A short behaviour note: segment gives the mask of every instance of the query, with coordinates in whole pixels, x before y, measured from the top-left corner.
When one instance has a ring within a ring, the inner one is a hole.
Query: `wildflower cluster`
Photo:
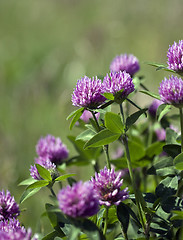
[[[173,105],[180,108],[183,102],[183,81],[182,79],[172,75],[168,78],[169,79],[165,78],[160,85],[159,89],[159,93],[162,101],[166,104],[168,104]],[[183,40],[182,40],[178,42],[180,43],[173,42],[175,43],[171,46],[169,46],[168,53],[167,52],[168,61],[167,61],[169,70],[174,70],[174,71],[180,74],[183,72]]]
[[[45,138],[41,137],[36,146],[36,151],[39,157],[35,158],[35,163],[40,165],[49,170],[52,175],[55,175],[56,165],[61,164],[62,161],[68,158],[68,151],[67,147],[63,144],[60,138],[55,138],[55,137],[51,135],[47,135]],[[42,179],[35,165],[32,165],[30,169],[30,174],[32,177],[33,178],[37,180],[41,180]]]
[[[31,229],[23,227],[17,218],[20,213],[19,206],[9,192],[0,191],[0,240],[19,240],[78,239],[91,239],[95,240],[118,239],[181,239],[181,229],[183,222],[182,210],[183,210],[182,190],[183,150],[183,83],[182,79],[172,75],[160,82],[159,95],[152,93],[144,86],[142,78],[134,75],[140,70],[139,60],[131,54],[121,54],[113,59],[109,68],[110,72],[103,77],[89,77],[85,76],[78,80],[72,94],[72,105],[78,108],[67,117],[71,119],[70,128],[78,128],[83,131],[77,136],[67,136],[76,153],[70,156],[67,146],[63,144],[60,138],[50,135],[40,138],[36,146],[37,156],[34,163],[30,168],[30,177],[19,184],[28,185],[20,199],[21,203],[45,187],[51,192],[50,200],[52,203],[45,203],[46,215],[53,226],[53,232],[40,233],[33,237]],[[182,40],[170,46],[168,52],[168,68],[164,69],[181,75],[183,70],[182,47]],[[133,97],[142,88],[141,92],[156,98],[151,104],[143,108],[139,107]],[[181,133],[176,126],[172,124],[172,119],[177,119],[179,116],[169,116],[172,105],[179,108]],[[82,170],[81,166],[90,167],[85,174],[86,181],[82,181],[76,173],[68,173],[67,171],[76,172],[76,167],[79,167],[79,174]]]
[[[17,218],[19,216],[20,212],[19,207],[15,200],[11,195],[9,191],[6,191],[6,194],[4,190],[3,189],[0,193],[0,239],[3,240],[31,240],[32,232],[30,228],[26,230],[25,227],[22,226]],[[36,240],[36,237],[33,237],[32,240]]]

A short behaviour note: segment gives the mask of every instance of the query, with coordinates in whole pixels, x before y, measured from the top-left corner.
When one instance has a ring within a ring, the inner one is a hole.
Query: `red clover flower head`
[[[132,77],[138,70],[139,72],[140,67],[138,59],[133,55],[131,54],[122,54],[120,55],[115,57],[111,63],[110,68],[110,70],[114,72],[125,71],[131,75]]]
[[[99,198],[99,201],[100,205],[105,205],[109,207],[109,206],[114,205],[119,205],[121,201],[122,201],[128,198],[129,197],[128,192],[128,188],[121,190],[121,187],[123,183],[123,181],[121,178],[121,172],[117,173],[116,174],[113,167],[111,170],[107,169],[105,166],[103,170],[100,170],[100,173],[95,173],[95,178],[91,177],[91,181],[93,184],[94,188],[98,194]]]
[[[182,79],[177,77],[178,76],[171,76],[169,79],[165,78],[161,83],[159,89],[159,93],[162,101],[167,104],[173,105],[177,107],[181,106],[183,103],[183,83]]]
[[[72,98],[72,102],[74,106],[83,107],[93,109],[97,108],[97,107],[103,103],[106,99],[105,97],[100,94],[104,93],[102,91],[102,81],[96,77],[96,78],[93,77],[92,79],[86,76],[77,81],[76,87],[73,92]]]
[[[5,220],[7,219],[16,218],[20,213],[18,204],[16,203],[14,197],[13,198],[8,190],[7,190],[5,195],[5,193],[3,189],[0,193],[0,220]]]
[[[13,219],[2,221],[0,223],[0,239],[3,240],[31,240],[31,238],[32,232],[30,228],[27,230],[22,226],[21,226],[19,221],[18,220],[19,219]]]
[[[179,43],[173,42],[175,43],[171,46],[170,44],[167,54],[168,60],[167,62],[168,66],[169,69],[179,72],[183,71],[183,40],[179,40]]]
[[[68,156],[68,150],[66,146],[64,145],[59,137],[55,138],[55,137],[51,135],[47,135],[45,138],[41,137],[36,146],[36,150],[38,155],[41,157],[48,157],[52,163],[59,164],[61,164],[63,160],[67,158]]]
[[[99,201],[93,186],[91,182],[84,182],[80,181],[71,186],[67,186],[67,187],[62,189],[58,194],[58,198],[59,206],[62,212],[67,215],[73,218],[82,218],[89,217],[94,215],[98,212],[99,208]]]
[[[36,158],[35,161],[38,164],[42,166],[48,170],[50,171],[51,175],[57,174],[56,173],[56,165],[50,161],[47,157],[38,157],[40,158]],[[30,171],[30,175],[33,176],[31,177],[37,180],[42,180],[42,179],[35,165],[33,166],[31,165]]]
[[[108,74],[104,77],[103,84],[103,91],[106,93],[111,93],[115,96],[119,91],[123,90],[120,94],[120,99],[125,99],[129,94],[135,90],[135,89],[131,76],[125,71],[121,72],[121,71],[119,72],[111,72],[110,75]]]

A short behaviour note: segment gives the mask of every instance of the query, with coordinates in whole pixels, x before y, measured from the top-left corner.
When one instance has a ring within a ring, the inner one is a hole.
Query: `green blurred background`
[[[0,154],[1,158],[0,179],[0,189],[9,189],[18,202],[24,189],[23,187],[17,187],[18,183],[29,176],[29,169],[36,155],[35,146],[39,138],[49,133],[56,136],[60,136],[62,140],[70,149],[70,156],[74,152],[67,138],[69,131],[69,124],[66,120],[66,116],[74,109],[71,102],[71,95],[77,80],[85,75],[92,76],[106,73],[113,58],[117,55],[123,53],[132,53],[139,59],[141,67],[140,75],[144,75],[146,80],[146,86],[155,92],[158,92],[159,82],[168,74],[162,71],[158,71],[144,63],[148,61],[166,63],[166,53],[170,44],[183,38],[182,26],[183,14],[183,9],[181,0],[174,1],[170,0],[153,1],[141,0],[137,1],[117,0],[113,1],[61,0],[35,0],[27,1],[1,0],[0,5]],[[44,203],[48,200],[46,188],[41,193],[22,204],[21,208],[27,207],[27,211],[23,212],[21,219],[27,227],[29,226],[36,230],[36,221],[44,210]],[[146,105],[152,100],[139,93],[136,100],[140,106]],[[80,174],[85,180],[90,178],[80,169]]]

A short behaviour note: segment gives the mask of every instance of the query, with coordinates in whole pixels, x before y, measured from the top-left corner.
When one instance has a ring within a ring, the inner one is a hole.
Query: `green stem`
[[[100,105],[99,109],[103,109],[107,107],[113,103],[114,103],[114,100],[111,100],[109,101],[101,106]]]
[[[111,170],[110,157],[109,156],[108,145],[104,145],[103,148],[106,156],[107,168]],[[100,127],[98,123],[97,119],[93,111],[91,111],[91,112],[96,123],[98,132],[100,132]]]
[[[77,240],[80,240],[80,232],[77,237]]]
[[[53,196],[56,197],[56,195],[52,187],[49,188]]]
[[[108,216],[109,208],[107,207],[106,206],[105,219],[103,233],[104,237],[106,235],[108,222]]]
[[[143,206],[141,202],[140,193],[137,188],[135,182],[136,182],[132,167],[130,154],[129,150],[127,136],[125,132],[122,137],[122,138],[125,148],[127,160],[127,163],[131,180],[133,189],[135,196],[137,206],[140,219],[144,232],[145,234],[146,232],[146,228],[145,224],[146,220],[145,214],[144,214],[142,206]],[[120,104],[120,112],[122,116],[123,122],[124,124],[125,122],[123,111],[122,104]]]
[[[144,84],[140,83],[140,85],[144,90],[149,91],[148,89]]]
[[[140,200],[137,188],[135,182],[136,182],[133,172],[133,170],[131,162],[130,154],[128,144],[127,137],[125,133],[123,136],[123,141],[125,148],[126,152],[127,162],[128,167],[131,180],[134,193],[135,194],[136,202],[139,214],[140,219],[144,230],[145,230],[145,214],[143,213],[142,204],[141,205]]]
[[[98,173],[100,168],[98,162],[98,160],[96,159],[93,166],[94,170],[94,171]]]
[[[104,145],[103,147],[105,154],[106,158],[107,168],[111,170],[111,167],[109,154],[108,145]]]
[[[120,104],[120,111],[122,119],[123,124],[125,124],[125,120],[124,115],[122,104]]]
[[[90,111],[92,114],[97,127],[97,131],[99,132],[100,131],[100,127],[96,117],[93,111]]]
[[[151,123],[150,123],[148,136],[147,143],[147,147],[151,145],[153,137],[153,127]]]
[[[179,108],[180,114],[180,119],[181,133],[181,152],[183,152],[183,115],[182,108]]]
[[[122,227],[121,226],[122,232],[122,233],[124,237],[125,240],[128,240],[128,237],[126,232],[124,232]]]

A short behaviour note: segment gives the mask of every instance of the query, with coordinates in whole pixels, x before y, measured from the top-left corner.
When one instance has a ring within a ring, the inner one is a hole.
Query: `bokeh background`
[[[92,76],[106,74],[109,70],[109,65],[114,57],[122,53],[132,53],[139,59],[141,67],[139,74],[145,76],[145,85],[157,94],[159,83],[168,73],[157,71],[152,67],[148,66],[145,62],[155,62],[166,63],[166,56],[169,45],[183,38],[182,26],[183,14],[183,5],[181,0],[174,1],[170,0],[153,1],[141,0],[137,1],[119,0],[112,1],[108,0],[103,1],[71,0],[35,0],[27,1],[1,0],[0,5],[0,167],[0,189],[9,189],[18,202],[25,187],[17,187],[18,183],[29,176],[29,169],[36,155],[35,146],[39,138],[49,133],[56,136],[60,136],[63,142],[68,145],[71,157],[74,151],[66,136],[70,134],[69,123],[65,118],[74,108],[71,102],[71,95],[77,80],[85,75]],[[47,196],[47,188],[21,205],[21,209],[28,208],[22,215],[21,220],[24,221],[26,227],[30,226],[35,232],[37,228],[37,221],[44,210],[44,203],[49,200]],[[139,93],[136,100],[140,106],[147,105],[152,99]],[[80,168],[80,174],[84,179],[91,178]]]

